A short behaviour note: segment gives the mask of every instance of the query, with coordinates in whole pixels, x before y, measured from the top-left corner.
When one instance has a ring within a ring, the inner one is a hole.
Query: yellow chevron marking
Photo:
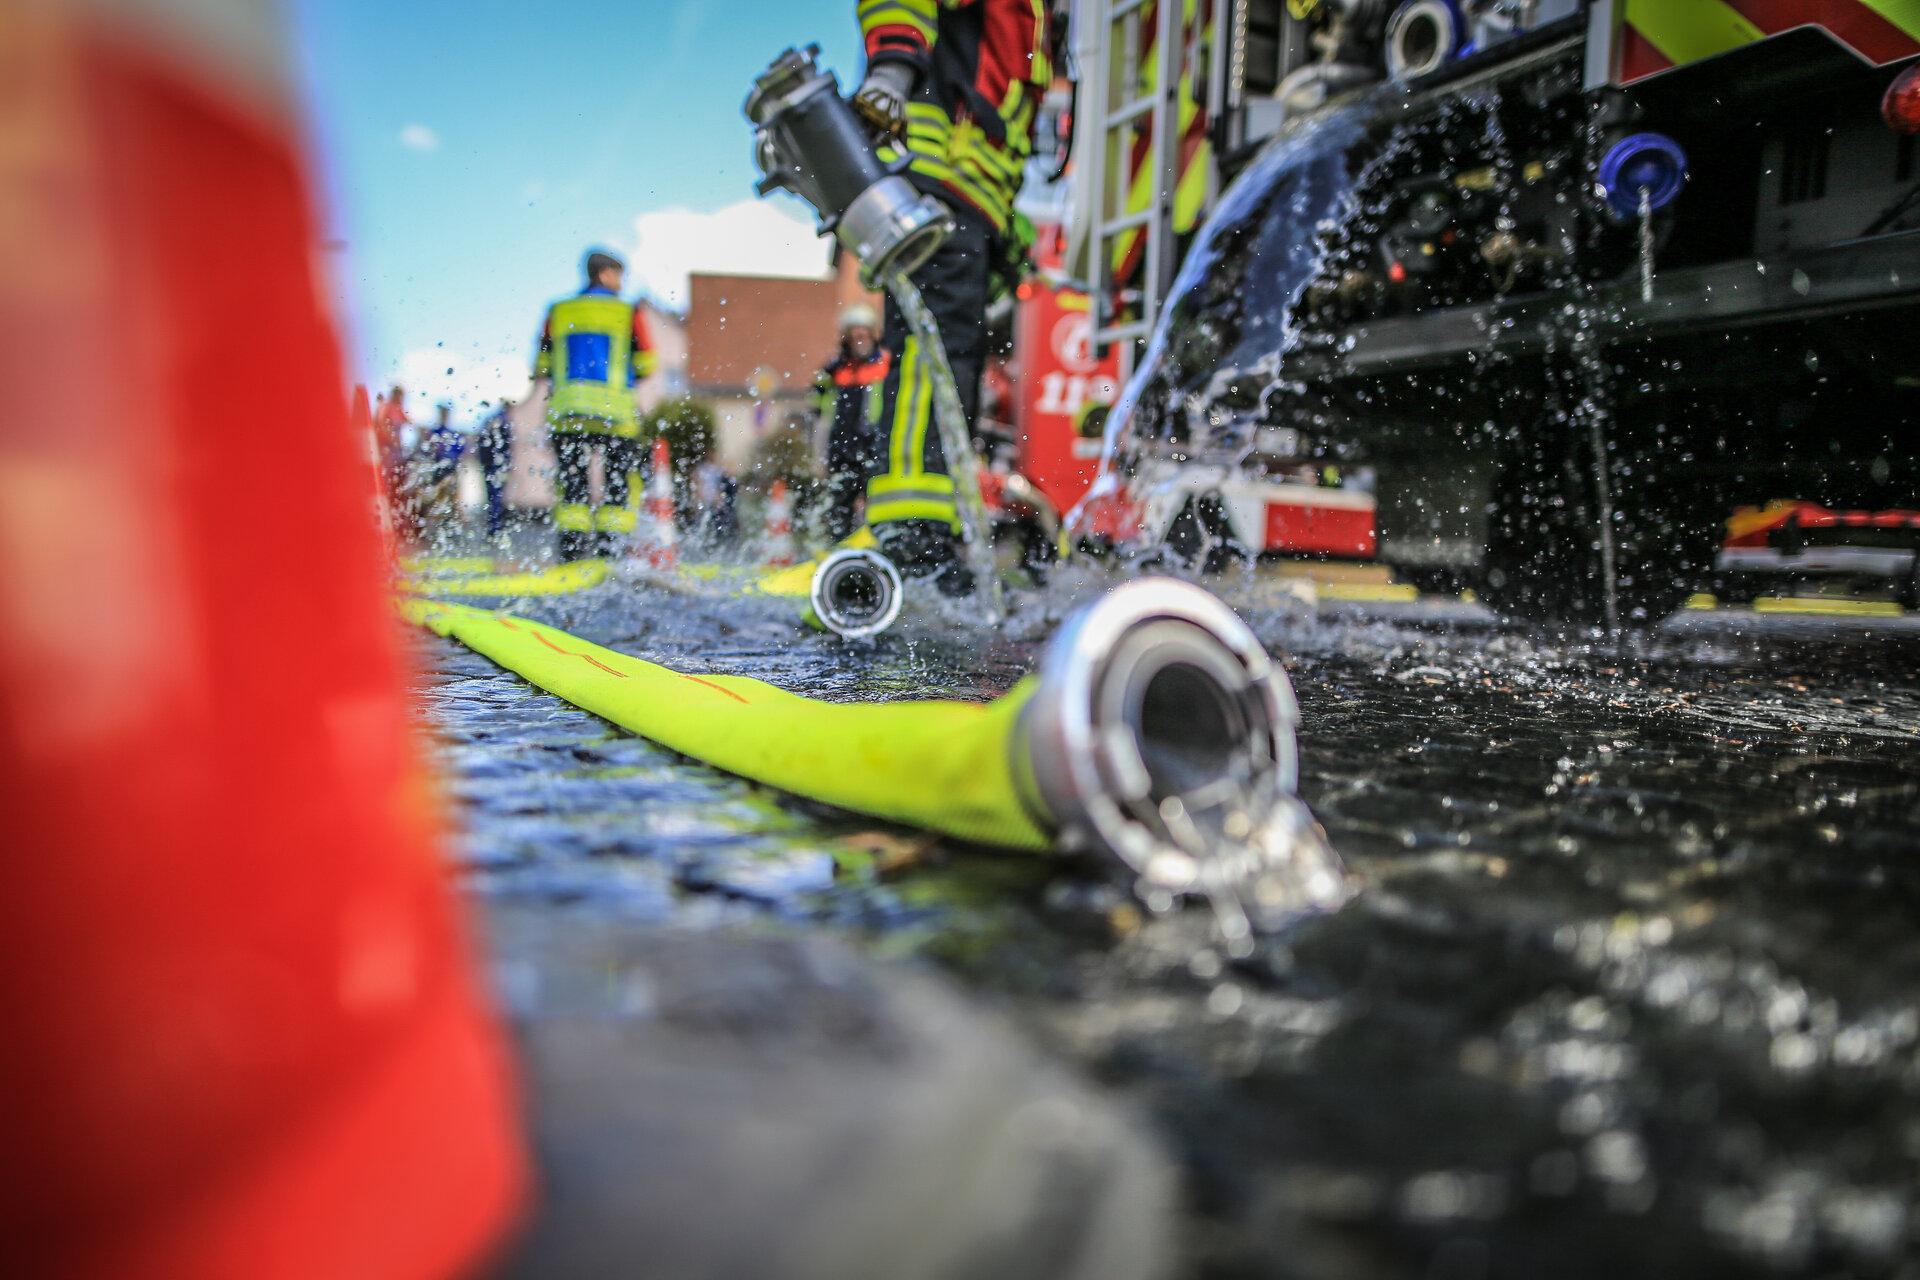
[[[1913,39],[1920,40],[1920,0],[1857,0],[1866,8],[1872,11]]]
[[[1754,611],[1760,613],[1888,617],[1899,617],[1904,612],[1900,605],[1891,601],[1858,600],[1841,598],[1809,597],[1761,597],[1754,602]]]
[[[1662,55],[1678,67],[1763,39],[1766,33],[1722,0],[1627,0],[1625,21],[1653,44]]]

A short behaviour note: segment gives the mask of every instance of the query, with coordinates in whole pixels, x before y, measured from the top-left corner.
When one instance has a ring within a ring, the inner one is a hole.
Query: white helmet
[[[879,319],[873,307],[865,303],[852,303],[841,311],[839,325],[840,331],[844,333],[852,329],[863,327],[876,332],[879,328]]]

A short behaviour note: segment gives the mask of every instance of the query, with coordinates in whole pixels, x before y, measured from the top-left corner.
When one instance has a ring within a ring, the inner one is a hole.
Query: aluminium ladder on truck
[[[1327,0],[1070,0],[1076,77],[1067,270],[1098,302],[1094,340],[1100,349],[1119,344],[1126,373],[1136,345],[1150,333],[1179,268],[1180,236],[1193,230],[1219,193],[1219,154],[1240,152],[1278,127],[1283,115],[1271,92],[1288,72],[1311,61],[1308,18]]]
[[[1218,21],[1241,7],[1230,0],[1076,0],[1073,13],[1075,57],[1081,76],[1076,96],[1076,132],[1082,140],[1073,197],[1076,246],[1072,255],[1098,307],[1093,337],[1098,350],[1120,343],[1126,364],[1134,344],[1147,336],[1172,283],[1177,268],[1173,197],[1180,180],[1181,96],[1192,77],[1205,76],[1205,120],[1217,119],[1226,83],[1226,59],[1202,56],[1203,41],[1192,34],[1218,29]],[[1136,236],[1144,245],[1128,286],[1131,304],[1122,315],[1114,297],[1116,251]]]

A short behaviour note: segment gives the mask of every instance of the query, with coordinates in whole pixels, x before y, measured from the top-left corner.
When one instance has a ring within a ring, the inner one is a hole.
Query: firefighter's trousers
[[[862,420],[850,423],[840,420],[848,415],[838,415],[829,428],[826,453],[826,507],[824,518],[826,537],[835,544],[848,537],[858,525],[858,506],[869,482],[879,469],[880,442],[876,428]],[[864,402],[868,388],[858,386],[841,390],[841,395],[854,395]]]
[[[639,453],[635,438],[611,433],[555,429],[552,438],[557,460],[558,501],[553,511],[562,560],[576,560],[609,550],[634,532],[637,522],[636,501],[642,486],[637,472]],[[603,499],[597,506],[591,502],[590,467],[596,448],[602,453]]]
[[[949,468],[934,419],[933,368],[891,296],[886,303],[883,344],[896,355],[886,381],[879,425],[885,446],[879,471],[867,484],[867,522],[876,527],[898,521],[934,521],[957,533],[960,526]],[[977,415],[985,353],[993,230],[983,215],[958,200],[952,200],[957,229],[912,278],[937,322],[970,432]]]

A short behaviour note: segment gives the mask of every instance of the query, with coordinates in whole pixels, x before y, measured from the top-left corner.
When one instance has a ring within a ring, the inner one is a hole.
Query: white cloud
[[[526,354],[488,357],[456,357],[440,348],[417,348],[403,353],[393,378],[406,389],[409,415],[418,421],[431,420],[434,405],[444,401],[453,403],[455,422],[470,422],[487,415],[502,396],[522,400],[529,389],[529,358]]]
[[[707,6],[702,3],[681,3],[673,14],[670,22],[669,65],[685,65],[688,58],[694,55],[695,43],[706,16]]]
[[[696,272],[824,278],[828,267],[828,245],[809,220],[767,201],[745,200],[711,212],[674,208],[641,214],[633,222],[634,241],[628,247],[632,280],[672,308],[686,305],[689,272]]]
[[[440,145],[440,138],[436,131],[422,123],[415,122],[406,124],[398,131],[397,139],[402,146],[408,149],[420,152],[429,152],[437,150]]]

